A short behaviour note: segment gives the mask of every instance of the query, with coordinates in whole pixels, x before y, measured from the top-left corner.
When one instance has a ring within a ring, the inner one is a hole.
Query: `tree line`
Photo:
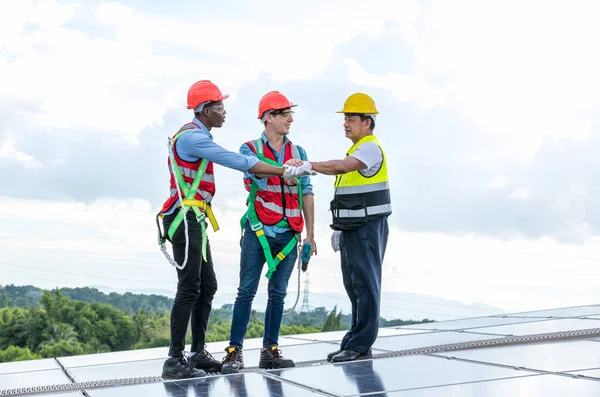
[[[126,294],[105,294],[93,288],[87,288],[43,290],[32,286],[10,286],[0,286],[0,362],[5,362],[157,347],[169,346],[171,299],[160,295]],[[310,333],[349,329],[350,317],[335,308],[330,312],[323,308],[317,308],[308,312],[292,312],[285,316],[281,329],[281,335]],[[233,305],[229,304],[212,310],[207,333],[207,342],[228,340],[231,322]],[[262,337],[264,325],[264,312],[253,311],[246,338]],[[381,319],[382,326],[389,326],[416,323],[411,321]],[[191,336],[188,332],[187,344],[191,342]]]

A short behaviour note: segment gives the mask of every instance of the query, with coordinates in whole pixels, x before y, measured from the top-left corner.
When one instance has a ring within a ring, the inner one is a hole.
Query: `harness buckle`
[[[255,232],[262,229],[263,228],[261,223],[259,222],[258,222],[255,224],[252,223],[252,221],[249,221],[251,230]]]

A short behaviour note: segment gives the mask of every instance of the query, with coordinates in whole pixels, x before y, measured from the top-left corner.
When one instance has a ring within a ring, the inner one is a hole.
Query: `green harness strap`
[[[240,220],[240,225],[243,233],[246,222],[248,217],[250,221],[250,227],[255,233],[262,247],[268,267],[265,277],[269,280],[279,264],[297,245],[301,240],[301,234],[297,233],[281,251],[273,258],[270,246],[264,232],[262,223],[258,218],[255,207],[256,194],[259,188],[256,182],[252,181],[250,192],[247,201],[248,208]],[[280,166],[282,165],[263,156],[263,147],[261,138],[255,141],[257,152],[257,157],[264,162],[274,166]],[[300,178],[298,181],[298,189],[300,212],[303,208],[302,191],[302,184]],[[284,228],[290,228],[289,222],[283,219],[273,226]],[[294,144],[294,158],[300,158],[299,153]]]
[[[206,225],[205,221],[206,215],[196,206],[184,206],[181,202],[183,210],[179,212],[171,224],[167,232],[169,239],[172,239],[175,232],[182,222],[190,207],[194,212],[198,221],[201,225],[202,235],[202,256],[205,262],[206,260],[207,240]],[[189,189],[187,186],[187,182],[185,181],[177,164],[172,164],[171,166],[178,183],[182,190],[186,199],[194,199],[198,188],[207,166],[208,162],[206,159],[202,159],[201,164]],[[183,130],[176,135],[172,140],[174,146],[177,138],[187,130]]]

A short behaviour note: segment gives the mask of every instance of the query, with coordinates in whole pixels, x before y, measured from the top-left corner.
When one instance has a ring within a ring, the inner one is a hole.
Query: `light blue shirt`
[[[190,162],[195,162],[202,158],[217,164],[240,171],[245,172],[260,162],[256,156],[249,156],[229,151],[213,141],[213,137],[205,126],[195,117],[191,122],[196,124],[199,128],[194,128],[186,131],[180,135],[175,144],[175,148],[178,156],[185,161]],[[169,210],[166,214],[171,214],[179,203],[179,199]]]
[[[176,149],[177,153],[184,161],[193,162],[198,161],[201,157],[220,165],[240,171],[246,172],[260,161],[255,156],[251,156],[235,153],[224,148],[213,141],[213,137],[203,124],[195,117],[192,122],[201,128],[196,128],[185,131],[176,141]]]
[[[261,135],[265,150],[272,150],[275,155],[275,157],[280,164],[284,163],[286,145],[293,143],[286,137],[284,137],[284,143],[280,152],[278,153],[270,144],[264,132]],[[263,225],[263,229],[266,235],[273,238],[276,237],[276,233],[283,233],[289,231],[290,229],[267,225]],[[309,176],[303,176],[301,179],[303,196],[310,195],[314,195],[312,186]],[[267,178],[260,179],[253,174],[246,172],[244,174],[244,178],[250,178],[257,183],[260,189],[266,188]],[[240,148],[240,154],[250,156],[257,159],[256,155],[245,142]],[[307,152],[300,146],[296,145],[302,160],[308,161]]]

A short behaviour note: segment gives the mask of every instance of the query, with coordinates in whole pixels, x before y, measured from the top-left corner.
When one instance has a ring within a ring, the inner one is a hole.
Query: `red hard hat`
[[[200,80],[195,83],[189,88],[187,98],[187,109],[194,109],[202,103],[213,101],[220,101],[228,98],[230,96],[227,94],[223,95],[217,86],[209,80]]]
[[[278,110],[298,106],[293,104],[282,94],[278,91],[270,91],[262,97],[259,103],[258,114],[259,120],[265,112],[272,110]]]

